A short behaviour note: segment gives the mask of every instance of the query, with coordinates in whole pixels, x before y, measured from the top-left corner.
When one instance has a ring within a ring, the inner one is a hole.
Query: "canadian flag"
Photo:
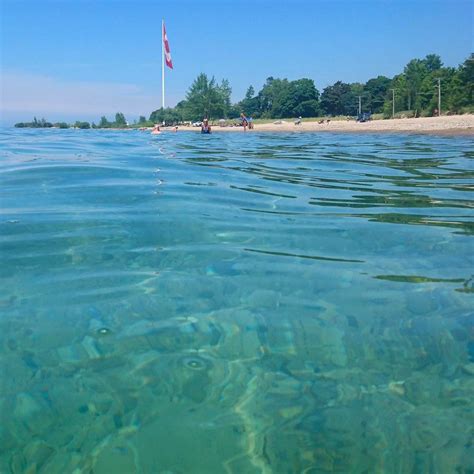
[[[163,39],[164,51],[166,65],[173,70],[173,66],[170,51],[168,40],[167,36],[164,21],[163,24],[163,30],[162,35]]]

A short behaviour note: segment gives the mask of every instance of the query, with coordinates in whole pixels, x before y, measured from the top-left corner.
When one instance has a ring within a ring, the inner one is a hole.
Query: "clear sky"
[[[112,118],[115,112],[122,111],[129,119],[148,114],[161,105],[161,17],[165,19],[174,67],[166,73],[167,105],[174,105],[183,98],[188,87],[200,72],[229,80],[233,89],[233,101],[240,100],[251,83],[258,91],[268,76],[292,79],[311,77],[319,90],[336,81],[362,82],[381,74],[390,77],[400,72],[410,59],[437,52],[447,66],[458,66],[473,50],[473,0],[273,0],[165,1],[155,0],[0,0],[1,9],[2,121],[31,120],[33,114],[54,121],[62,119],[98,120],[102,114]]]

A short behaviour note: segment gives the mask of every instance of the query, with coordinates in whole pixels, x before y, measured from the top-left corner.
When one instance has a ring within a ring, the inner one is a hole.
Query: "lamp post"
[[[392,93],[392,119],[394,118],[395,110],[395,89],[391,89]]]
[[[439,78],[437,79],[438,83],[437,87],[438,89],[438,116],[441,116],[441,79]]]

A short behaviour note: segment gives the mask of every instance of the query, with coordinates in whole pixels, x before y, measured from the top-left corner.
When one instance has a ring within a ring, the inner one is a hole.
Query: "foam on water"
[[[410,135],[267,134],[164,134],[157,136],[136,132],[60,130],[5,130],[1,131],[0,301],[0,472],[177,473],[472,472],[474,457],[472,431],[474,402],[473,227],[472,220],[473,140]]]

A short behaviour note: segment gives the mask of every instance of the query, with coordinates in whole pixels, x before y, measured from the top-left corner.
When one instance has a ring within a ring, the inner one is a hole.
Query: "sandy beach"
[[[315,122],[303,122],[299,125],[295,125],[293,121],[289,120],[277,120],[273,123],[259,124],[255,124],[254,129],[249,133],[262,132],[348,132],[352,133],[365,132],[398,132],[439,134],[448,135],[474,135],[474,114],[467,114],[465,115],[458,115],[435,117],[378,120],[362,123],[358,123],[353,120],[346,121],[340,120],[331,120],[322,124]],[[212,128],[212,132],[243,132],[243,127],[221,127],[215,124]],[[179,127],[178,131],[189,131],[200,132],[199,127]]]

